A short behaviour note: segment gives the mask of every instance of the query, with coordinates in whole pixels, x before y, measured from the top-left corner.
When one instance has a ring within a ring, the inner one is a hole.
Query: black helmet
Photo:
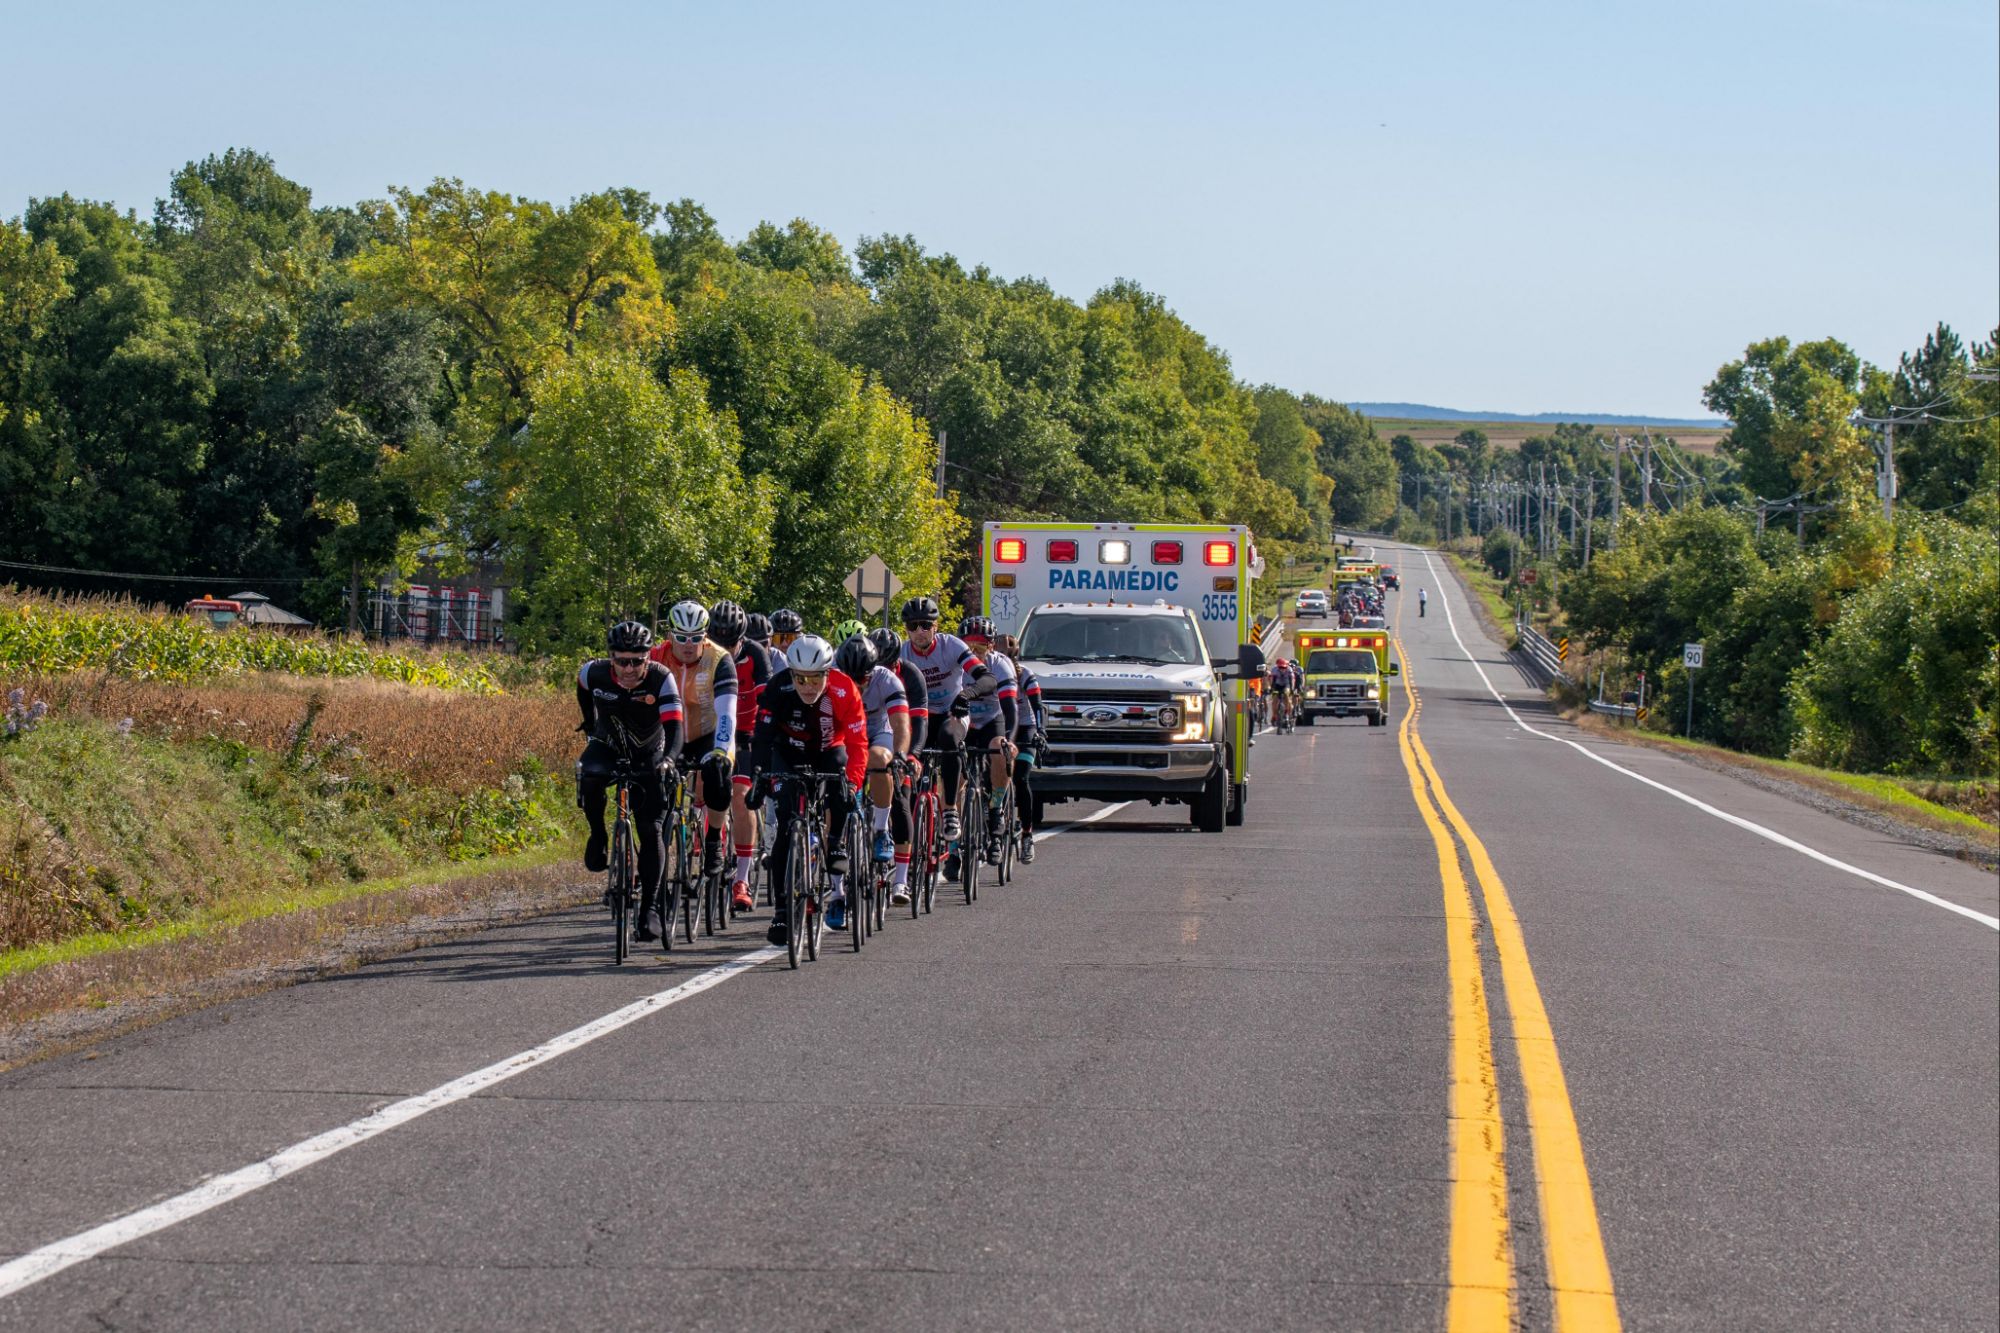
[[[934,598],[927,596],[917,596],[906,601],[901,608],[901,618],[906,629],[924,621],[934,623],[939,619],[940,611],[939,604]]]
[[[751,612],[747,617],[745,637],[757,643],[768,643],[770,628],[769,620],[762,612]]]
[[[884,666],[891,666],[899,660],[902,650],[902,639],[892,628],[883,627],[871,631],[868,637],[875,650],[877,663]]]
[[[612,625],[607,635],[607,648],[613,652],[643,652],[651,650],[655,638],[650,628],[641,622],[629,620]]]
[[[991,642],[995,637],[997,632],[995,624],[991,618],[981,615],[967,616],[961,623],[960,637],[968,641]]]
[[[799,634],[804,632],[803,619],[799,613],[787,608],[782,608],[770,613],[770,628],[773,633],[788,634]]]
[[[723,600],[710,607],[708,637],[720,646],[733,649],[744,637],[748,618],[743,608],[735,601]]]
[[[842,642],[835,652],[834,667],[858,683],[864,682],[876,664],[874,648],[865,636],[854,636]]]

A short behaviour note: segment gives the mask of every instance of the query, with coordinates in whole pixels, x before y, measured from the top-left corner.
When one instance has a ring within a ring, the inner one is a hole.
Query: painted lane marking
[[[1847,863],[1767,827],[1718,808],[1684,792],[1614,762],[1575,741],[1529,726],[1512,708],[1460,637],[1448,598],[1441,589],[1441,597],[1452,636],[1494,698],[1517,726],[1531,735],[1564,744],[1597,763],[1669,795],[1708,814],[1828,866],[1945,909],[1999,931],[2000,918]],[[1436,581],[1438,573],[1428,550],[1421,551]]]
[[[784,949],[767,945],[700,974],[674,987],[643,998],[530,1049],[294,1145],[266,1159],[212,1179],[184,1193],[45,1246],[0,1265],[0,1299],[11,1296],[74,1265],[197,1216],[442,1107],[461,1101],[609,1034],[781,955]],[[1036,835],[1037,841],[1112,815],[1131,802],[1122,802]]]
[[[1554,1325],[1558,1333],[1613,1331],[1621,1328],[1611,1274],[1580,1135],[1548,1014],[1529,960],[1524,935],[1505,886],[1483,842],[1453,802],[1419,733],[1412,731],[1411,742],[1440,810],[1464,844],[1478,880],[1500,962],[1527,1108],[1544,1242],[1544,1265],[1554,1304]],[[1407,667],[1409,658],[1398,634],[1395,641]]]
[[[13,1295],[74,1265],[213,1209],[442,1107],[454,1104],[583,1046],[783,954],[783,948],[767,946],[699,974],[671,988],[640,999],[520,1053],[291,1146],[264,1160],[211,1179],[185,1193],[44,1246],[0,1266],[0,1299]]]
[[[1490,1012],[1478,944],[1478,916],[1452,840],[1427,791],[1411,741],[1421,704],[1410,671],[1401,676],[1408,707],[1398,730],[1399,749],[1414,800],[1434,843],[1443,891],[1451,1004],[1451,1219],[1449,1231],[1447,1329],[1454,1333],[1511,1327],[1513,1269],[1504,1147],[1504,1131],[1491,1038]],[[1398,641],[1399,656],[1409,665]]]

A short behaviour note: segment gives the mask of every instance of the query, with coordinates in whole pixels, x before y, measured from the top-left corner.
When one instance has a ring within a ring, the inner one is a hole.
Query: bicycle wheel
[[[959,848],[960,876],[964,902],[969,905],[976,901],[978,872],[983,856],[984,808],[983,785],[973,783],[968,775],[963,798],[964,809],[961,818],[962,835]]]
[[[803,902],[803,921],[805,936],[805,955],[810,962],[818,959],[823,936],[824,922],[824,863],[821,846],[815,837],[806,839],[807,847],[805,877],[793,890],[795,904]],[[823,812],[814,808],[809,822],[816,835],[824,830]]]
[[[614,830],[610,872],[608,880],[615,934],[614,963],[622,964],[629,955],[630,863],[628,852],[628,827],[621,818]]]
[[[1001,839],[999,849],[999,859],[997,882],[1003,885],[1010,883],[1012,878],[1017,832],[1015,825],[1015,814],[1013,790],[1011,785],[1003,794],[1000,828]]]
[[[797,969],[805,928],[805,909],[810,871],[810,850],[806,831],[801,821],[795,821],[786,868],[786,878],[789,888],[787,954],[790,968]]]

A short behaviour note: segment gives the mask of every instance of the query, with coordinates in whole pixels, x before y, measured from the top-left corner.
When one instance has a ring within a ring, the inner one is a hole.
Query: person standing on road
[[[1419,610],[1420,618],[1425,617],[1427,606],[1427,593],[1425,589],[1420,587],[1419,592]]]

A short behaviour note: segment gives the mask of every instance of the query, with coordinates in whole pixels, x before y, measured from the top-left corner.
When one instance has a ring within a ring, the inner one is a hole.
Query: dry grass
[[[496,784],[530,757],[548,772],[565,772],[582,746],[574,733],[577,716],[573,700],[560,694],[481,695],[365,679],[315,680],[272,674],[250,676],[224,684],[185,686],[129,679],[102,672],[83,672],[51,677],[31,676],[0,679],[0,693],[19,685],[31,699],[47,700],[55,717],[91,717],[114,724],[129,716],[143,732],[185,740],[212,736],[279,753],[289,748],[311,697],[323,700],[313,730],[322,741],[341,738],[377,772],[459,795]]]
[[[298,910],[266,915],[201,933],[102,952],[0,976],[0,1070],[189,1010],[345,969],[455,935],[587,901],[598,886],[583,880],[573,859],[546,864],[517,864],[498,871],[459,871]]]

